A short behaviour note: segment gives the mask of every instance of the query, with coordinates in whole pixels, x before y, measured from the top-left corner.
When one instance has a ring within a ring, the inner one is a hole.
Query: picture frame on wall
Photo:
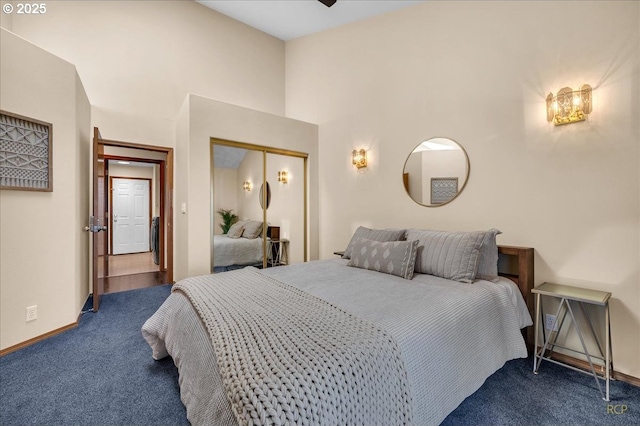
[[[53,124],[1,110],[0,111],[0,190],[15,190],[53,192],[52,165],[52,138]]]

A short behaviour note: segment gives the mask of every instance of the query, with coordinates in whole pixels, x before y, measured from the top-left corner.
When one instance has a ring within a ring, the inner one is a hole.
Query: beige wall
[[[111,120],[142,122],[140,138],[150,144],[147,132],[152,133],[154,127],[167,129],[172,127],[185,96],[189,92],[256,109],[280,114],[284,113],[284,42],[218,13],[193,1],[56,1],[47,3],[47,12],[33,20],[31,16],[12,15],[12,31],[56,55],[76,65],[94,109],[99,110],[93,122],[100,126],[104,137],[113,139],[136,138],[132,131],[118,131],[117,126],[111,127]]]
[[[176,203],[179,207],[185,203],[186,214],[178,214],[176,227],[178,237],[176,243],[176,279],[209,273],[211,269],[210,164],[210,137],[304,152],[309,153],[309,254],[311,259],[316,259],[318,255],[317,246],[318,237],[317,158],[317,126],[315,125],[237,106],[194,95],[190,95],[184,104],[177,123],[178,134],[177,147],[180,153],[178,167],[184,171],[176,176]]]
[[[242,181],[238,178],[238,169],[228,168],[214,168],[213,189],[213,208],[216,212],[221,209],[232,210],[235,214],[239,214],[239,197],[245,194],[240,194],[239,191],[246,192],[242,188]],[[214,234],[222,234],[222,228],[219,226],[223,223],[219,214],[214,214]],[[240,190],[237,189],[240,184]]]
[[[152,180],[154,177],[154,168],[141,166],[115,164],[111,163],[109,167],[109,173],[110,177],[142,178]]]
[[[1,13],[0,14],[0,26],[10,31],[12,30],[12,20],[13,14]],[[5,1],[2,1],[2,6],[4,6]]]
[[[263,211],[260,202],[260,189],[263,183],[263,151],[248,150],[238,167],[238,181],[244,182],[246,180],[252,182],[252,187],[251,191],[246,191],[239,189],[245,194],[238,192],[237,196],[239,217],[243,220],[257,220],[262,221],[263,217]],[[273,190],[273,183],[270,182],[271,189]],[[267,181],[269,182],[268,176]]]
[[[174,279],[177,280],[189,276],[189,246],[187,206],[189,184],[190,180],[190,174],[182,172],[189,170],[189,160],[190,122],[191,105],[190,107],[190,94],[185,99],[177,118],[176,127],[176,142],[174,188]],[[208,181],[211,177],[206,177]]]
[[[334,250],[344,249],[357,225],[473,230],[497,227],[503,231],[498,243],[535,247],[536,283],[552,281],[611,291],[614,366],[622,372],[640,377],[640,176],[640,79],[640,3],[632,2],[556,2],[429,2],[361,22],[286,42],[286,116],[319,124],[320,257],[329,258]],[[459,198],[444,207],[427,208],[415,204],[402,188],[402,169],[408,153],[421,141],[434,136],[447,136],[459,142],[470,156],[471,172],[467,186]],[[555,127],[545,121],[545,95],[566,86],[577,87],[585,82],[593,85],[593,111],[587,122]],[[370,166],[365,173],[358,173],[350,163],[350,151],[356,148],[369,149]]]
[[[88,234],[82,230],[87,219],[89,187],[88,181],[90,108],[88,100],[73,65],[56,57],[2,29],[0,39],[0,94],[0,109],[17,114],[52,123],[53,179],[53,192],[0,191],[0,348],[4,349],[45,333],[74,323],[88,295]],[[25,322],[25,307],[38,305],[38,319],[31,322]]]

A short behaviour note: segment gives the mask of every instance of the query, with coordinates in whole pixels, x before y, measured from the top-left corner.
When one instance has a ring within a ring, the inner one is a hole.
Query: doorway
[[[98,129],[94,127],[94,185],[93,216],[98,225],[93,233],[94,240],[93,249],[93,291],[94,311],[98,311],[100,295],[110,293],[165,284],[173,282],[173,234],[172,230],[173,214],[173,149],[169,148],[102,139]]]
[[[152,196],[151,191],[152,183],[151,179],[132,177],[119,177],[109,176],[110,184],[110,214],[111,234],[110,249],[112,255],[124,255],[137,253],[150,252],[151,246],[150,241],[152,217]]]

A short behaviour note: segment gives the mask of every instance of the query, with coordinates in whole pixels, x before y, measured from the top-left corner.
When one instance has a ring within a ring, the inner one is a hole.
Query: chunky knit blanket
[[[411,395],[403,360],[395,341],[386,331],[327,302],[294,287],[262,274],[252,267],[217,275],[214,282],[199,278],[191,278],[174,285],[173,290],[183,292],[191,302],[210,335],[227,396],[240,425],[273,425],[290,424],[313,425],[382,424],[408,424],[412,421]]]

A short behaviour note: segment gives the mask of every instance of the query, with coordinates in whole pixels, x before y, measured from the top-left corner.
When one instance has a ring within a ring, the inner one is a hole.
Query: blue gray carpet
[[[153,361],[149,348],[139,332],[142,325],[170,293],[169,285],[149,288],[105,295],[99,312],[84,314],[77,328],[0,358],[0,425],[7,425],[177,425],[188,424],[184,407],[179,399],[178,373],[171,359]],[[531,374],[531,360],[514,360],[490,377],[481,389],[468,398],[443,422],[448,425],[640,425],[640,389],[621,382],[612,382],[611,394],[618,413],[626,406],[624,414],[607,413],[607,403],[600,399],[593,378],[549,363],[543,363],[538,376]]]

